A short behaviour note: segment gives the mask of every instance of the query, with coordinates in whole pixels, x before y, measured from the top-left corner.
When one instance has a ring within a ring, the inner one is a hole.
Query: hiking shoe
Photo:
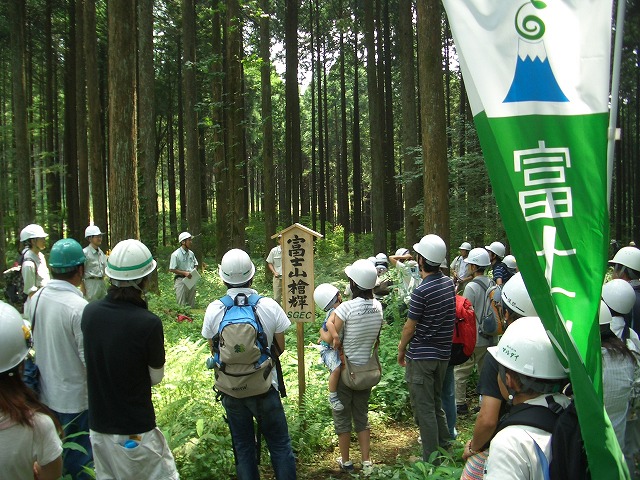
[[[363,461],[362,464],[362,474],[366,477],[370,476],[373,471],[373,465],[371,461]]]
[[[340,411],[344,410],[344,406],[337,396],[335,397],[331,397],[330,395],[329,400],[329,402],[331,406],[331,408],[335,411]]]
[[[338,462],[341,471],[344,472],[349,473],[353,473],[354,471],[354,466],[352,461],[342,462],[342,457],[338,457],[337,460],[337,464]]]
[[[456,406],[456,410],[458,415],[465,415],[469,413],[469,408],[467,404],[460,404]]]

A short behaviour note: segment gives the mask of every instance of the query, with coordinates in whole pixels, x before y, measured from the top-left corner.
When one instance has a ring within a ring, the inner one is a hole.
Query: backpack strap
[[[511,412],[501,419],[496,430],[496,434],[503,429],[509,426],[516,425],[520,425],[529,426],[543,430],[547,432],[552,433],[559,415],[550,408],[544,406],[522,403],[511,408]],[[554,404],[558,405],[554,400]]]

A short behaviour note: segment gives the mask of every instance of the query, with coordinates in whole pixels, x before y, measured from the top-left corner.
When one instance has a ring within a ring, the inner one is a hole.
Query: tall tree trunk
[[[323,97],[323,85],[324,83],[322,75],[323,65],[323,59],[321,56],[321,42],[322,44],[320,29],[320,1],[315,0],[316,42],[316,66],[317,108],[318,130],[317,138],[318,142],[319,185],[318,186],[318,202],[317,206],[319,214],[320,228],[320,233],[326,236],[326,217],[327,205],[326,198],[327,190],[326,185],[325,154],[326,138],[324,134],[325,115]]]
[[[298,36],[297,38],[299,4],[297,0],[286,0],[285,39],[286,58],[285,91],[286,105],[285,109],[286,125],[286,149],[287,171],[292,173],[286,177],[290,188],[286,188],[290,196],[289,207],[291,214],[286,214],[286,224],[300,220],[299,219],[301,163],[300,115],[298,85]]]
[[[75,1],[71,0],[68,7],[69,15],[69,32],[65,57],[64,88],[65,92],[64,99],[65,103],[64,120],[64,139],[65,191],[67,218],[67,229],[72,235],[76,235],[83,227],[80,215],[78,188],[78,163],[76,142],[77,138],[76,105],[76,57],[78,53],[76,49],[76,42]]]
[[[263,254],[266,259],[272,244],[271,235],[276,232],[277,223],[275,179],[273,152],[273,128],[271,90],[270,33],[269,13],[271,9],[269,0],[261,0],[261,6],[263,13],[260,19],[260,47],[261,69],[261,107],[263,140],[262,149],[263,171],[264,202],[263,209],[265,220],[265,240]],[[269,273],[267,269],[267,279]]]
[[[424,170],[424,233],[434,233],[440,235],[448,246],[449,242],[448,174],[442,64],[441,9],[439,0],[417,0],[417,11],[418,41],[420,46],[418,53],[419,83],[422,126],[422,143]]]
[[[345,60],[346,52],[344,42],[344,34],[342,30],[340,33],[340,106],[341,128],[341,140],[338,171],[339,170],[340,185],[338,187],[338,214],[340,223],[343,227],[343,250],[348,253],[350,249],[350,232],[349,209],[348,180],[348,170],[347,157],[348,155],[347,128],[346,89],[345,64]]]
[[[31,196],[32,186],[29,151],[26,94],[25,59],[25,23],[26,19],[25,2],[21,1],[9,1],[8,3],[11,44],[12,91],[16,155],[16,181],[18,192],[18,222],[20,228],[34,221],[34,213],[33,200]]]
[[[141,200],[143,213],[140,224],[142,240],[152,251],[156,251],[158,240],[158,221],[156,139],[156,132],[154,104],[155,80],[154,72],[153,31],[154,20],[153,15],[153,0],[138,0],[138,86],[139,98],[138,109],[139,161],[143,175]]]
[[[242,27],[240,7],[238,0],[228,0],[226,13],[227,35],[226,49],[227,69],[226,81],[229,106],[227,117],[227,158],[229,175],[228,179],[229,189],[229,242],[231,247],[245,248],[245,228],[246,224],[244,198],[245,172],[244,145],[244,129],[243,125],[244,113],[242,90]]]
[[[406,245],[412,245],[418,242],[421,233],[420,218],[414,210],[421,198],[421,183],[418,177],[418,172],[415,164],[416,148],[418,144],[417,129],[416,94],[414,55],[414,36],[412,20],[412,0],[399,0],[398,21],[398,37],[401,110],[402,116],[401,140],[404,176],[404,213],[405,239]]]
[[[183,82],[184,82],[182,65],[184,60],[182,53],[182,37],[178,35],[177,61],[178,69],[178,84],[181,87],[177,89],[178,96],[177,101],[177,119],[178,123],[177,127],[178,133],[178,175],[179,193],[180,213],[180,222],[179,229],[183,231],[186,227],[186,213],[187,209],[186,188],[185,157],[184,132],[184,116],[183,93]]]
[[[78,176],[75,180],[77,184],[79,204],[79,223],[77,231],[71,233],[76,238],[83,238],[84,229],[88,224],[90,216],[89,177],[87,142],[87,108],[85,60],[84,39],[84,0],[76,0],[75,8],[76,12],[76,35],[75,39],[76,47],[76,123],[77,127],[76,134],[76,141],[78,165]]]
[[[186,210],[187,228],[193,236],[199,235],[202,215],[201,206],[200,164],[198,144],[198,121],[196,107],[197,100],[196,87],[196,37],[195,0],[182,0],[183,30],[183,60],[186,67],[183,80],[184,119],[186,146],[185,158],[186,196]],[[192,249],[197,257],[201,260],[202,247],[200,242],[194,242]]]
[[[353,170],[352,175],[353,197],[353,214],[354,236],[356,248],[354,254],[359,255],[359,237],[363,230],[363,218],[362,175],[360,125],[359,90],[359,69],[358,46],[358,25],[357,2],[354,5],[354,51],[353,68],[354,72],[353,87],[353,115],[352,138],[352,156]]]
[[[108,21],[109,43],[108,57],[109,125],[109,200],[111,218],[112,244],[128,238],[139,238],[139,217],[135,120],[136,97],[135,92],[136,54],[136,18],[135,3],[130,0],[111,0],[109,4]]]
[[[45,163],[47,172],[46,176],[48,213],[48,230],[50,241],[56,242],[62,235],[62,223],[60,177],[59,170],[53,167],[59,163],[59,153],[56,147],[54,126],[55,122],[54,104],[55,100],[54,92],[55,70],[52,28],[53,0],[47,0],[45,18],[45,64],[46,76],[44,97],[45,105],[45,149],[48,154]]]
[[[364,22],[365,44],[367,51],[367,86],[369,109],[371,164],[371,209],[373,240],[373,247],[376,252],[386,252],[386,231],[384,189],[384,161],[382,145],[381,102],[378,85],[374,31],[374,15],[373,8],[365,7]]]

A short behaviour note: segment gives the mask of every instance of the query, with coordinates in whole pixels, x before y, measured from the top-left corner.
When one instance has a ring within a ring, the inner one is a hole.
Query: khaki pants
[[[97,278],[84,278],[85,299],[89,302],[101,299],[105,297],[107,292],[107,285],[103,279]]]
[[[175,279],[174,284],[174,288],[178,305],[182,305],[189,306],[193,308],[195,307],[196,288],[188,289],[183,283],[184,277],[180,277]]]
[[[273,299],[277,301],[281,306],[283,305],[282,290],[282,284],[283,280],[282,276],[277,277],[275,275],[273,278]]]
[[[472,373],[475,365],[477,365],[478,374],[480,374],[488,346],[481,347],[476,347],[470,358],[464,363],[454,368],[456,405],[461,405],[466,404],[467,400],[466,396],[467,384],[468,380]]]

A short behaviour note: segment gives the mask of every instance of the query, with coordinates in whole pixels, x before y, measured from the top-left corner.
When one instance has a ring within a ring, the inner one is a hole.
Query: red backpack
[[[476,319],[474,310],[470,301],[461,295],[456,295],[456,314],[451,351],[451,356],[449,361],[449,365],[459,365],[467,361],[473,352],[476,344]]]

